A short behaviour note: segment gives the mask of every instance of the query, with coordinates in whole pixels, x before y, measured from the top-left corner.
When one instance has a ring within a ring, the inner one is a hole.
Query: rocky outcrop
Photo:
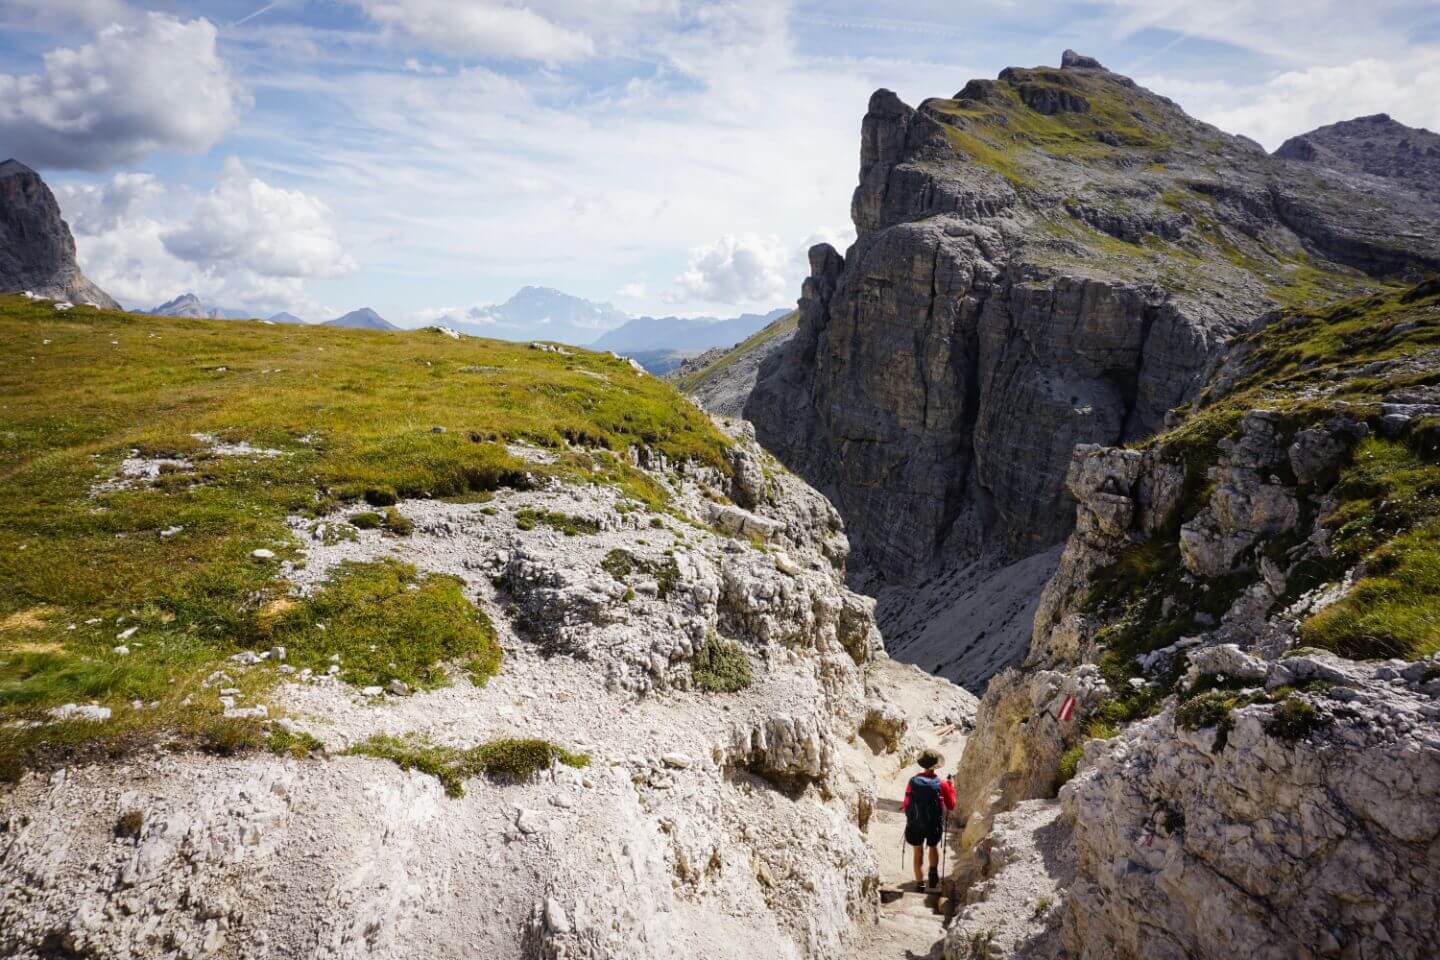
[[[0,291],[18,292],[27,291],[39,297],[88,304],[108,309],[120,309],[119,304],[83,276],[77,263],[75,242],[52,192],[37,173],[12,158],[0,164]]]
[[[1064,939],[1076,960],[1122,957],[1261,958],[1380,956],[1412,959],[1430,956],[1440,934],[1440,907],[1435,886],[1440,826],[1432,814],[1440,797],[1440,684],[1423,679],[1434,667],[1359,665],[1322,656],[1301,656],[1272,662],[1249,682],[1272,690],[1321,677],[1324,690],[1233,710],[1226,720],[1223,746],[1217,728],[1186,729],[1170,710],[1115,741],[1094,741],[1085,756],[1089,769],[1061,794],[1072,822],[1080,876],[1070,892]],[[1286,726],[1285,712],[1303,703],[1314,729]]]
[[[1078,447],[1066,476],[1077,522],[1039,606],[1027,662],[991,681],[960,768],[961,806],[967,821],[955,881],[971,900],[1003,896],[1006,869],[991,864],[992,851],[1012,843],[1013,819],[1058,795],[1075,864],[1058,923],[1026,948],[1063,949],[1071,958],[1424,957],[1433,952],[1439,831],[1430,814],[1440,787],[1440,663],[1428,634],[1407,627],[1435,616],[1423,569],[1434,560],[1435,502],[1419,492],[1437,477],[1430,415],[1438,357],[1431,345],[1440,290],[1426,282],[1403,294],[1372,297],[1286,320],[1245,337],[1216,370],[1191,416],[1141,449]],[[1343,342],[1331,338],[1346,321],[1355,325]]]
[[[856,585],[882,597],[882,612],[916,607],[909,596],[885,604],[885,591],[909,591],[976,561],[992,569],[1058,545],[1071,530],[1075,507],[1064,481],[1075,445],[1131,443],[1162,429],[1171,410],[1195,397],[1227,339],[1255,327],[1276,305],[1330,290],[1365,289],[1365,274],[1414,274],[1440,265],[1440,227],[1402,205],[1335,183],[1300,176],[1250,143],[1189,118],[1174,104],[1076,54],[1059,69],[1007,69],[995,81],[973,81],[954,97],[910,107],[888,90],[875,93],[862,125],[860,176],[851,207],[858,240],[844,254],[824,244],[813,249],[795,338],[764,363],[745,410],[768,449],[836,500],[856,545]],[[973,646],[977,637],[961,629],[956,645]],[[1300,276],[1318,278],[1321,290],[1299,285]]]
[[[302,757],[262,752],[226,758],[161,750],[27,778],[0,791],[0,955],[30,958],[59,956],[395,958],[457,956],[502,960],[699,957],[807,959],[850,956],[876,929],[880,872],[868,831],[879,793],[934,728],[955,732],[973,719],[974,699],[956,687],[886,658],[871,613],[874,603],[843,586],[846,540],[834,509],[739,433],[729,474],[635,450],[652,483],[673,493],[666,511],[649,511],[612,486],[555,480],[499,492],[485,504],[410,499],[397,505],[414,527],[404,538],[368,528],[349,538],[333,535],[342,518],[293,517],[292,528],[305,557],[285,574],[299,595],[314,591],[342,564],[392,558],[456,580],[490,612],[505,655],[499,673],[478,686],[458,675],[453,685],[426,691],[359,689],[253,655],[227,664],[224,682],[259,686],[277,668],[270,712],[277,730],[324,740],[321,754]],[[504,738],[540,737],[588,758],[581,768],[553,762],[528,778],[469,776],[457,798],[426,772],[350,751],[376,737],[458,751]],[[707,525],[708,508],[727,496],[750,505],[727,507],[767,525],[764,543]],[[696,657],[718,647],[727,652],[732,683],[703,682]],[[517,443],[515,455],[554,456]]]

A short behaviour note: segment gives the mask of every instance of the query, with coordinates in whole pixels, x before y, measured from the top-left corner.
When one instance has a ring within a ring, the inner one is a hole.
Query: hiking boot
[[[940,878],[938,868],[931,866],[928,873],[928,887],[932,889],[938,889],[940,885]]]

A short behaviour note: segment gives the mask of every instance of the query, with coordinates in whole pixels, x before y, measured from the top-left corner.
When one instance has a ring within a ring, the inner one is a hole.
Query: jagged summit
[[[844,255],[825,244],[813,249],[795,338],[764,363],[745,410],[764,444],[815,485],[833,492],[858,550],[857,576],[872,575],[888,642],[945,626],[945,645],[961,652],[923,665],[977,685],[1006,662],[1002,631],[1029,634],[1023,603],[1005,605],[1004,624],[943,615],[984,571],[965,573],[943,601],[887,601],[883,592],[949,576],[969,563],[1018,563],[1054,548],[1074,523],[1064,479],[1075,444],[1136,442],[1162,429],[1171,411],[1193,397],[1225,343],[1279,309],[1320,303],[1440,269],[1440,222],[1381,194],[1304,173],[1253,144],[1191,117],[1177,104],[1111,71],[1074,67],[1007,68],[994,79],[971,80],[955,97],[928,99],[914,109],[888,90],[875,92],[861,129],[860,178],[851,206],[858,240]]]

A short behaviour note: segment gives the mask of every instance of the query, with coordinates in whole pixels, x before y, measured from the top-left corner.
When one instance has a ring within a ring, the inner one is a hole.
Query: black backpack
[[[942,819],[941,782],[938,776],[922,774],[914,775],[909,782],[909,802],[906,808],[907,826],[912,832],[927,836],[939,833],[942,828]]]

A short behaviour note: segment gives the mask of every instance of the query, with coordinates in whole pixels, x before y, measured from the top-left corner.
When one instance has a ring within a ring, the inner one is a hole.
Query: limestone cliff
[[[51,190],[33,170],[12,159],[0,164],[0,291],[28,291],[40,297],[84,303],[109,309],[120,309],[115,301],[82,274],[77,263],[75,242]]]
[[[1440,668],[1435,581],[1440,400],[1440,285],[1432,281],[1318,309],[1287,310],[1269,327],[1240,339],[1175,428],[1133,448],[1078,446],[1066,477],[1077,506],[1076,527],[1040,603],[1026,665],[992,680],[959,772],[964,833],[956,883],[979,901],[1013,868],[988,852],[1014,843],[1008,810],[1047,802],[1076,859],[1047,941],[1073,958],[1427,957],[1440,934],[1435,901],[1440,849]],[[953,928],[946,956],[963,957],[977,926],[964,918]]]
[[[887,641],[902,649],[947,608],[943,601],[916,598],[912,588],[968,565],[970,575],[1044,551],[1070,532],[1074,510],[1063,480],[1075,444],[1137,441],[1165,427],[1168,411],[1194,396],[1227,339],[1256,327],[1273,309],[1373,287],[1376,277],[1413,275],[1440,263],[1440,226],[1380,197],[1364,195],[1187,116],[1178,106],[1083,57],[1069,56],[1061,69],[1007,69],[995,80],[974,80],[953,97],[927,100],[916,110],[883,89],[873,96],[862,126],[860,177],[851,208],[858,239],[844,255],[824,244],[813,249],[795,338],[764,364],[745,410],[767,448],[834,498],[857,545],[857,582],[878,596]],[[974,686],[1021,651],[1014,646],[983,669],[953,665]],[[959,626],[949,641],[959,650],[979,639]],[[990,634],[1026,619],[1023,604],[1015,616],[988,629]]]

